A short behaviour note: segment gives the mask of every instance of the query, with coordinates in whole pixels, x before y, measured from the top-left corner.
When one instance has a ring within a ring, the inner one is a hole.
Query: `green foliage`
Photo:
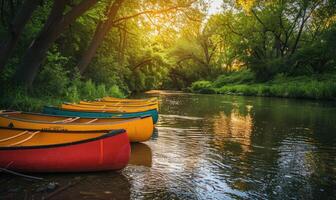
[[[13,89],[14,88],[7,87],[6,91],[2,91],[2,96],[3,94],[5,98],[0,98],[0,104],[2,108],[7,109],[17,110],[32,111],[41,111],[44,105],[56,105],[61,103],[61,99],[57,98],[50,97],[42,95],[41,96],[37,96],[29,94],[28,92],[21,88],[17,88]]]
[[[68,72],[62,67],[67,63],[68,59],[66,57],[62,56],[61,56],[59,52],[54,53],[48,52],[46,63],[44,67],[38,76],[35,85],[36,83],[36,90],[46,95],[47,96],[61,96],[65,94],[66,92],[67,86],[69,83],[69,77],[67,76]]]
[[[214,87],[221,87],[228,84],[238,84],[247,83],[251,83],[255,81],[255,77],[254,73],[249,70],[240,70],[242,71],[231,72],[221,75],[214,81]]]
[[[233,73],[232,75],[233,77],[228,76],[224,78],[221,76],[213,83],[209,81],[203,81],[193,82],[191,90],[192,92],[201,93],[207,93],[211,94],[214,93],[232,95],[262,96],[296,98],[321,99],[336,99],[336,73],[334,73],[327,75],[301,76],[295,77],[288,77],[282,74],[277,76],[271,81],[264,83],[253,83],[255,82],[245,83],[241,82],[240,79],[236,79],[238,82],[230,82],[226,80],[235,80],[237,75]],[[221,83],[222,80],[225,83]]]
[[[292,62],[296,62],[293,66],[292,73],[296,75],[297,74],[323,73],[332,70],[336,69],[336,23],[332,27],[322,33],[320,40],[315,41],[300,48],[294,56]]]
[[[44,105],[53,105],[57,106],[63,102],[78,102],[85,99],[88,100],[92,100],[100,98],[107,96],[111,96],[115,97],[124,98],[125,96],[119,88],[119,87],[115,85],[107,88],[104,84],[96,85],[90,80],[83,82],[74,80],[78,83],[71,84],[65,89],[65,93],[63,95],[50,93],[48,94],[41,92],[47,90],[41,87],[41,91],[37,92],[31,93],[21,88],[6,87],[8,88],[2,91],[2,95],[6,98],[0,98],[0,103],[1,107],[8,109],[30,111],[41,111]]]
[[[103,97],[108,96],[120,97],[124,97],[123,93],[120,91],[119,87],[115,85],[109,88],[105,88],[107,87],[103,84],[97,85],[95,84],[90,80],[87,81],[81,84],[80,88],[79,88],[81,99],[92,100]]]
[[[53,99],[74,102],[84,99],[93,99],[105,96],[122,96],[151,89],[189,89],[195,92],[289,97],[302,98],[331,98],[334,94],[333,77],[327,76],[336,70],[336,4],[332,1],[308,1],[288,0],[284,1],[224,0],[223,5],[226,9],[216,15],[206,16],[206,1],[198,1],[191,6],[168,12],[149,13],[117,22],[105,37],[96,54],[84,74],[79,75],[77,68],[79,59],[87,48],[100,22],[107,19],[106,8],[112,1],[100,1],[91,9],[75,21],[53,45],[44,61],[33,86],[33,90],[28,93],[12,84],[12,78],[27,48],[34,40],[46,21],[53,4],[52,0],[46,0],[40,5],[25,28],[13,55],[2,72],[0,79],[2,95],[11,97],[1,98],[1,105],[11,106],[17,108],[37,109],[44,102],[54,103]],[[161,1],[125,1],[118,13],[118,18],[151,9],[164,9],[178,5],[185,5],[192,2],[188,0],[168,2]],[[12,17],[5,7],[4,21],[0,27],[0,38],[6,35]],[[30,102],[37,102],[35,106]]]
[[[197,81],[193,83],[192,83],[191,87],[191,91],[193,92],[202,93],[210,94],[215,93],[215,90],[214,90],[211,82],[209,81]]]

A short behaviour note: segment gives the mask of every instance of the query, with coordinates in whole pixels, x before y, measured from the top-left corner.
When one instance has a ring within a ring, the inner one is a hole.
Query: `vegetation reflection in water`
[[[143,197],[150,198],[159,196],[168,199],[172,198],[193,199],[243,199],[247,198],[310,199],[317,198],[332,199],[336,189],[336,146],[336,117],[335,103],[284,99],[210,95],[178,94],[169,92],[160,94],[161,102],[161,117],[158,125],[159,135],[157,139],[146,143],[151,147],[153,154],[153,168],[138,168],[128,167],[125,171],[126,176],[130,175],[132,197],[137,198]]]
[[[120,172],[111,172],[80,174],[71,174],[41,175],[48,181],[56,181],[62,186],[81,178],[80,182],[53,197],[59,199],[67,197],[133,199],[286,199],[332,199],[336,191],[336,110],[335,103],[271,98],[264,98],[211,95],[199,95],[170,92],[160,93],[160,120],[156,128],[156,132],[151,140],[145,143],[133,144],[130,165]],[[6,176],[2,179],[5,184],[1,189],[1,197],[7,195],[25,191],[40,195],[37,191],[44,184],[40,182],[32,184],[23,179]]]

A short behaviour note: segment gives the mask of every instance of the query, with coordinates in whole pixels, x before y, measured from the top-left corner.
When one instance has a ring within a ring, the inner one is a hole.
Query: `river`
[[[46,179],[42,181],[33,181],[2,174],[0,194],[3,199],[16,197],[39,196],[44,193],[50,181],[59,184],[58,189],[70,183],[74,184],[55,194],[52,199],[188,199],[336,199],[336,104],[332,102],[271,98],[215,95],[199,95],[165,91],[158,95],[160,99],[160,117],[155,133],[150,141],[143,143],[133,144],[130,164],[120,172],[110,172],[70,174],[36,174]]]

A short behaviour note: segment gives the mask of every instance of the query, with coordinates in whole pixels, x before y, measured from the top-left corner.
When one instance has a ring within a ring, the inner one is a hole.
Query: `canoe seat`
[[[37,134],[41,131],[38,131],[34,132],[27,132],[30,133],[30,136],[20,141],[7,145],[9,147],[18,145],[23,143],[31,139]]]
[[[22,131],[24,132],[20,132],[19,134],[6,138],[0,140],[0,142],[4,142],[10,140],[21,136],[27,133],[29,133],[29,131]]]
[[[98,120],[98,118],[94,118],[96,119],[93,119],[87,122],[84,123],[89,124]]]
[[[73,122],[79,119],[80,119],[80,117],[76,117],[74,118],[69,118],[62,120],[58,121],[54,121],[51,123],[68,123]]]

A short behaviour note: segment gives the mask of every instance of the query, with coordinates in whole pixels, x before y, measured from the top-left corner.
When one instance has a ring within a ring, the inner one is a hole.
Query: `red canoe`
[[[128,163],[130,156],[130,146],[127,134],[124,130],[115,130],[108,133],[95,132],[81,133],[68,132],[64,133],[38,132],[7,129],[0,129],[0,167],[15,171],[34,172],[84,172],[93,171],[116,170],[124,168]]]

